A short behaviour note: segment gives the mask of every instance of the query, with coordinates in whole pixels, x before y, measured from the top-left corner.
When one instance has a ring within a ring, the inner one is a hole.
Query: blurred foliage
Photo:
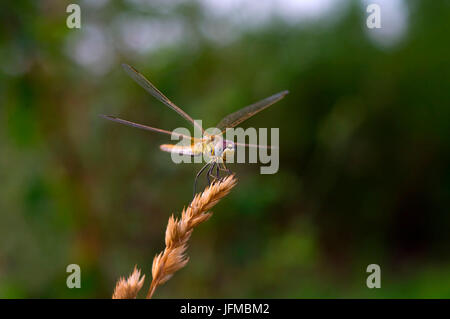
[[[67,1],[11,1],[2,4],[0,38],[0,182],[0,297],[67,298],[109,297],[119,276],[128,275],[136,264],[145,271],[148,287],[153,256],[163,248],[165,227],[170,213],[178,213],[190,201],[193,177],[201,164],[176,165],[157,146],[170,141],[162,136],[104,121],[97,114],[111,114],[169,130],[186,124],[183,119],[143,91],[120,68],[121,61],[133,65],[193,117],[203,119],[206,126],[212,126],[226,114],[285,88],[291,91],[285,99],[247,122],[242,127],[280,127],[280,171],[274,175],[260,175],[258,164],[232,165],[239,178],[238,187],[214,209],[214,216],[194,232],[188,252],[191,262],[155,293],[157,298],[196,297],[266,297],[270,298],[327,297],[450,297],[450,202],[449,146],[450,142],[450,82],[449,1],[408,1],[408,30],[401,40],[388,48],[375,44],[368,36],[365,24],[366,11],[354,0],[339,19],[325,24],[321,19],[298,24],[276,19],[256,27],[237,29],[233,37],[223,41],[206,36],[201,24],[212,21],[197,2],[178,1],[167,10],[144,10],[131,1],[109,1],[99,8],[82,4],[82,29],[68,29],[65,25]],[[144,52],[131,51],[118,40],[114,19],[125,13],[150,19],[173,19],[183,24],[183,37],[178,41]],[[93,25],[108,34],[109,61],[102,70],[80,64],[75,57],[78,38]],[[371,290],[365,286],[367,264],[381,264],[383,288]],[[66,265],[78,263],[82,270],[81,290],[66,288]]]

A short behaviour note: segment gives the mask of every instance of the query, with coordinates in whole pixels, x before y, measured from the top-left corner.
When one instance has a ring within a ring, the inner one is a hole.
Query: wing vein
[[[126,73],[137,83],[149,93],[161,102],[175,111],[199,129],[200,129],[203,134],[204,132],[203,128],[191,117],[179,107],[170,100],[160,91],[146,78],[139,72],[128,64],[121,64]]]
[[[241,109],[224,117],[216,126],[218,128],[223,131],[227,129],[227,128],[231,128],[236,126],[251,117],[265,109],[283,98],[286,94],[290,93],[286,90],[281,92],[280,92],[248,106],[244,107]]]

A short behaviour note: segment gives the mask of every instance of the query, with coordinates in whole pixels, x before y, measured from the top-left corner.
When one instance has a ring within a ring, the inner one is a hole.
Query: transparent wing
[[[184,138],[192,140],[198,140],[190,136],[178,133],[165,130],[148,126],[121,119],[113,116],[105,115],[101,115],[103,118],[119,123],[138,128],[146,130],[160,133]]]
[[[239,143],[233,143],[236,145],[245,147],[254,148],[272,149],[278,149],[278,147],[277,146],[261,145],[255,144]]]
[[[281,92],[280,92],[271,96],[260,101],[245,107],[235,112],[228,115],[219,122],[216,127],[223,131],[225,129],[234,127],[268,107],[283,98],[286,94],[290,93],[286,90]]]
[[[127,64],[122,64],[122,66],[125,71],[131,78],[148,92],[160,101],[175,111],[195,126],[200,129],[202,133],[204,132],[203,128],[196,122],[186,113],[182,109],[177,106],[171,101],[161,92],[148,80],[144,76],[131,66]]]

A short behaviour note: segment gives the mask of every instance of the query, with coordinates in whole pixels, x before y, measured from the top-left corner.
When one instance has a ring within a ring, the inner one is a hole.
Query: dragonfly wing
[[[205,132],[200,125],[196,122],[186,113],[180,108],[171,101],[160,91],[147,79],[140,73],[134,68],[127,64],[122,64],[122,66],[125,71],[131,78],[148,92],[160,101],[175,111],[203,132]]]
[[[278,147],[277,146],[261,145],[256,144],[238,143],[233,143],[236,145],[245,147],[254,148],[271,149],[278,149]]]
[[[198,140],[190,136],[178,133],[165,130],[148,126],[146,125],[136,123],[118,118],[113,116],[105,115],[101,115],[103,118],[119,123],[138,128],[150,131],[156,132],[173,136],[178,137],[180,137],[191,140]]]
[[[188,155],[193,156],[200,155],[195,152],[193,147],[188,145],[185,146],[181,145],[163,144],[164,145],[160,145],[160,149],[163,151],[171,153],[177,153],[180,155]]]
[[[235,112],[228,115],[219,122],[216,127],[223,131],[227,128],[232,128],[268,107],[283,98],[286,94],[290,93],[286,90],[281,92],[280,92],[264,99],[255,103],[245,107]]]

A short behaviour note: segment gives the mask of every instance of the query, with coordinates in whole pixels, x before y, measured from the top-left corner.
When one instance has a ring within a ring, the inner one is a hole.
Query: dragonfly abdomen
[[[194,145],[182,146],[182,145],[162,144],[164,145],[160,145],[160,149],[163,151],[171,153],[175,153],[180,155],[184,155],[197,156],[202,154],[200,150],[200,153]]]

